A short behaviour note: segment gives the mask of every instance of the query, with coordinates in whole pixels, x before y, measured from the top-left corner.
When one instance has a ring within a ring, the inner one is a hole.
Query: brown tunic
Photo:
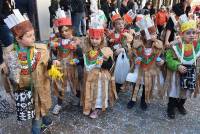
[[[43,116],[47,115],[48,112],[51,106],[51,101],[50,82],[48,78],[47,67],[47,66],[49,58],[49,53],[47,49],[47,46],[43,44],[35,44],[35,49],[39,52],[41,53],[41,57],[37,65],[35,70],[32,73],[33,91],[33,96],[35,105],[36,119],[40,119]],[[7,92],[11,92],[11,89],[15,90],[19,90],[22,89],[28,85],[29,85],[30,79],[30,75],[20,75],[20,79],[18,85],[18,86],[11,85],[9,86],[6,84],[10,83],[9,78],[4,75],[4,86]],[[5,49],[4,54],[4,60],[6,64],[7,62],[7,57],[11,51],[15,51],[13,45],[12,45]]]

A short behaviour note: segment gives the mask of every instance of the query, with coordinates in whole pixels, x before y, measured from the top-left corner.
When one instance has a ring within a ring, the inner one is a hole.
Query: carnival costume
[[[108,42],[109,42],[108,46],[113,50],[114,54],[115,65],[114,69],[114,73],[117,89],[118,92],[120,88],[124,83],[126,79],[126,77],[130,69],[130,63],[128,53],[130,49],[130,43],[132,42],[133,38],[132,33],[128,30],[124,29],[120,29],[120,31],[116,31],[114,28],[114,30],[109,32],[108,37]],[[124,21],[122,17],[120,15],[118,11],[118,10],[112,12],[112,20],[113,24],[117,22],[116,21],[120,20]],[[123,48],[123,52],[118,53],[116,52]]]
[[[63,37],[62,37],[61,33],[51,34],[49,45],[52,51],[55,54],[56,58],[60,63],[58,67],[62,73],[63,74],[62,79],[55,79],[54,82],[54,92],[57,97],[58,95],[58,104],[61,105],[64,98],[65,90],[67,86],[73,91],[74,95],[80,96],[80,89],[82,85],[82,79],[83,75],[80,75],[84,72],[82,71],[81,71],[83,67],[83,59],[82,50],[80,46],[80,41],[79,39],[72,36],[72,37],[67,39]],[[72,24],[71,19],[70,11],[69,10],[66,14],[63,9],[62,11],[60,7],[56,13],[56,19],[53,24],[57,27],[63,27],[67,29],[68,30],[70,29]]]
[[[83,103],[83,112],[85,115],[89,115],[91,111],[93,111],[96,109],[102,109],[104,112],[109,105],[108,102],[110,102],[111,106],[114,104],[115,99],[117,99],[117,94],[116,94],[114,78],[112,77],[111,76],[110,70],[113,65],[113,51],[108,47],[104,46],[104,30],[103,25],[101,20],[98,16],[93,14],[91,18],[91,21],[89,25],[89,37],[86,38],[85,42],[86,50],[84,53],[84,66],[85,64],[84,80]],[[93,46],[90,41],[90,38],[101,38],[101,44],[97,46]]]
[[[135,64],[133,73],[129,73],[127,77],[127,80],[131,82],[135,83],[134,86],[132,95],[131,100],[129,103],[134,103],[136,102],[140,86],[144,84],[143,89],[143,91],[141,99],[141,106],[144,110],[147,108],[147,104],[150,103],[150,99],[154,96],[151,95],[157,96],[161,89],[161,74],[160,67],[157,66],[156,62],[158,62],[162,59],[160,59],[160,55],[163,49],[163,45],[162,42],[156,39],[152,42],[151,46],[147,46],[142,40],[136,39],[138,40],[134,40],[133,46],[133,50],[135,57]],[[151,40],[151,34],[156,34],[156,29],[153,22],[150,17],[151,16],[138,15],[136,19],[136,24],[140,29],[141,36],[145,37],[147,41],[148,40]],[[132,107],[133,106],[129,107],[132,108]]]
[[[168,93],[169,99],[167,113],[168,111],[168,115],[171,119],[175,118],[175,113],[174,109],[176,106],[181,114],[186,114],[186,110],[185,110],[184,106],[183,106],[187,98],[192,96],[192,94],[196,97],[199,92],[199,88],[198,90],[199,85],[197,85],[197,69],[196,71],[197,63],[197,59],[199,58],[200,54],[200,41],[195,39],[192,42],[188,43],[184,41],[184,39],[183,38],[181,42],[177,41],[173,44],[172,48],[166,51],[166,56],[167,70],[167,74],[165,82],[164,88]],[[193,20],[189,20],[185,14],[184,14],[180,16],[179,21],[180,29],[182,33],[186,32],[191,29],[196,30],[196,22]],[[187,68],[187,72],[183,74],[179,73],[178,69],[179,65],[183,65]]]

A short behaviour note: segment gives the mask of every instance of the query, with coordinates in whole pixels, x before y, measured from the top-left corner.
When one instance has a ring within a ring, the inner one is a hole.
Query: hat
[[[184,32],[190,29],[196,29],[197,27],[196,21],[194,20],[189,20],[189,19],[186,14],[184,14],[179,17],[179,21],[181,32]]]
[[[93,37],[97,38],[102,37],[104,36],[104,32],[103,21],[101,18],[100,19],[98,15],[93,15],[95,14],[91,15],[89,26],[89,36],[92,37]]]
[[[123,17],[124,21],[128,23],[129,24],[131,24],[133,20],[136,16],[136,14],[132,12],[134,11],[132,9],[128,11]]]
[[[20,37],[24,35],[25,33],[30,31],[34,29],[31,23],[26,15],[22,15],[19,11],[18,9],[13,9],[13,14],[9,15],[8,17],[4,19],[4,21],[8,27],[13,33],[15,37]]]
[[[69,9],[67,12],[66,12],[60,8],[58,8],[58,10],[56,12],[56,20],[54,21],[54,25],[58,27],[61,26],[71,26],[72,24],[71,17],[71,13]]]
[[[102,25],[106,24],[107,20],[107,19],[103,11],[101,10],[97,10],[96,12],[91,14],[90,17],[96,17],[94,18],[98,19],[99,22],[103,24]]]
[[[164,9],[165,9],[167,8],[163,5],[159,8]]]
[[[147,40],[150,39],[150,35],[151,33],[155,33],[156,31],[156,29],[153,21],[150,16],[151,15],[145,15],[147,16],[143,15],[141,15],[141,14],[137,16],[136,19],[136,25],[140,28],[141,34],[144,34],[146,36]]]
[[[119,13],[118,9],[114,10],[116,11],[112,11],[112,17],[111,18],[112,22],[114,22],[119,19],[122,19],[121,15]]]

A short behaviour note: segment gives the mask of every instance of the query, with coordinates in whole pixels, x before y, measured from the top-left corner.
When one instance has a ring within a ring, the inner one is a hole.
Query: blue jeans
[[[3,54],[2,47],[6,47],[13,43],[14,39],[13,35],[9,28],[8,29],[7,25],[0,25],[0,43],[1,41],[0,46],[0,65],[3,61]]]
[[[41,132],[41,128],[42,122],[41,118],[40,120],[33,119],[32,122],[32,134],[40,134]]]
[[[81,34],[82,32],[82,35],[86,35],[86,19],[84,18],[83,17],[79,26],[79,30]]]
[[[83,34],[80,29],[81,24],[81,20],[84,18],[85,14],[84,12],[79,12],[81,13],[72,13],[72,19],[73,29],[76,37],[77,36],[82,36]]]

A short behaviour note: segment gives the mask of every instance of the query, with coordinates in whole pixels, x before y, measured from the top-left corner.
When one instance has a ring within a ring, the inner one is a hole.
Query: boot
[[[127,107],[128,109],[132,109],[135,104],[135,101],[132,101],[132,97],[134,92],[135,84],[134,82],[133,85],[133,89],[131,97],[131,100],[128,102]]]
[[[170,119],[175,119],[175,107],[177,103],[177,99],[175,98],[169,97],[169,100],[167,110],[167,114]]]
[[[118,94],[121,90],[121,88],[122,84],[116,83],[116,90]]]
[[[177,107],[179,112],[181,113],[179,114],[186,115],[187,113],[187,112],[185,108],[184,109],[184,105],[186,101],[186,99],[179,99],[177,103]]]
[[[141,109],[145,111],[146,109],[147,111],[147,107],[148,107],[146,102],[145,101],[145,86],[143,84],[143,92],[142,93],[140,105]]]

